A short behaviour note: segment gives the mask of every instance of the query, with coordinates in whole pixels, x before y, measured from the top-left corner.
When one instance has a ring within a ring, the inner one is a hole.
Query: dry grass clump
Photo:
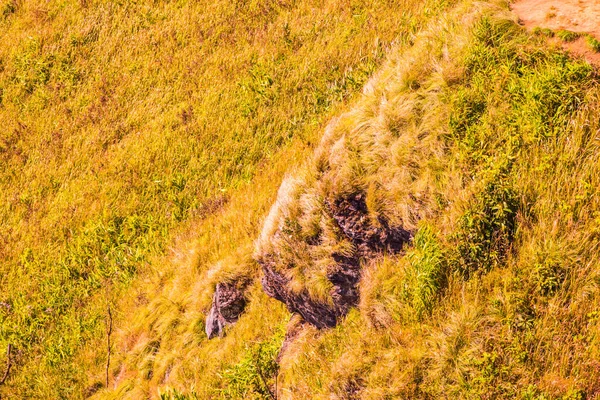
[[[335,256],[353,257],[359,250],[340,231],[332,205],[357,193],[364,197],[371,226],[377,227],[384,223],[415,233],[420,220],[433,216],[440,208],[439,199],[449,186],[458,186],[457,175],[445,168],[449,161],[446,142],[440,125],[447,113],[447,106],[441,103],[440,94],[448,85],[452,85],[460,68],[451,61],[459,56],[450,52],[434,40],[444,28],[438,28],[425,36],[421,36],[411,50],[394,54],[378,74],[365,87],[363,96],[353,109],[332,121],[326,130],[313,158],[301,172],[286,178],[265,224],[257,245],[257,257],[259,261],[274,259],[280,269],[291,279],[289,286],[294,292],[307,291],[315,300],[328,301],[330,287],[326,278],[332,265],[336,265]],[[460,48],[452,47],[456,53]]]

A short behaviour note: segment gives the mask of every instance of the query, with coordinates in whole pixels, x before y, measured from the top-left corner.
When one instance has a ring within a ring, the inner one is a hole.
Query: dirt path
[[[532,29],[537,27],[550,29],[554,31],[564,29],[580,33],[588,33],[600,39],[600,1],[594,0],[520,0],[513,3],[511,8],[518,16],[520,21],[525,27]],[[580,38],[575,41],[568,43],[562,43],[563,47],[575,54],[580,55],[593,64],[600,65],[600,54],[590,49],[584,38]],[[558,38],[553,41],[559,42]]]

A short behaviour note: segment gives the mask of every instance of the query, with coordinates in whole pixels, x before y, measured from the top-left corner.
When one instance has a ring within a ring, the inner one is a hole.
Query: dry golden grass
[[[215,280],[240,273],[251,272],[250,255],[262,208],[269,206],[283,170],[315,143],[320,127],[359,91],[393,44],[408,44],[426,19],[443,8],[435,2],[265,2],[133,2],[0,0],[0,222],[0,349],[12,343],[18,351],[10,377],[0,390],[3,395],[20,398],[79,398],[104,381],[106,309],[112,307],[116,332],[123,327],[159,332],[167,348],[182,334],[191,348],[201,341],[201,316]],[[154,397],[173,360],[186,365],[187,355],[169,350],[164,363],[152,332],[143,343],[127,333],[122,344],[115,332],[110,386],[132,376],[134,394],[142,390]],[[210,379],[205,382],[187,370],[177,382],[180,388],[211,387]],[[119,347],[138,346],[132,362],[120,370]],[[198,308],[182,324],[179,312],[190,302]],[[157,293],[153,282],[173,293],[176,304]],[[155,381],[148,385],[142,375],[152,372]],[[147,302],[160,311],[139,311]],[[238,207],[222,217],[230,202]],[[132,324],[134,312],[144,325]],[[207,279],[206,272],[213,264],[214,275]],[[243,196],[254,196],[254,206]]]
[[[599,313],[600,153],[600,100],[595,69],[519,28],[505,2],[332,2],[162,3],[50,2],[43,6],[23,0],[0,3],[0,77],[0,123],[8,127],[0,135],[0,228],[0,348],[12,342],[19,350],[10,378],[0,391],[10,398],[238,398],[404,398],[464,398],[585,399],[600,395]],[[278,268],[292,278],[290,290],[307,292],[315,300],[331,301],[326,273],[334,253],[351,254],[354,250],[325,211],[325,203],[355,192],[365,193],[369,215],[375,224],[379,216],[414,233],[403,253],[366,260],[360,285],[361,300],[333,330],[318,330],[301,322],[261,290],[256,258],[277,254]],[[203,323],[216,283],[242,276],[253,279],[246,311],[225,337],[207,341]],[[109,305],[115,318],[108,388],[104,387],[106,358],[105,315]],[[287,328],[298,332],[275,365]],[[291,225],[287,240],[274,232]]]
[[[413,244],[402,256],[371,260],[362,277],[360,306],[335,329],[321,333],[308,328],[289,346],[281,363],[279,394],[284,398],[557,398],[572,399],[595,398],[598,394],[596,323],[598,302],[598,241],[596,237],[598,158],[597,134],[599,106],[594,69],[580,60],[571,60],[558,49],[546,49],[545,43],[524,33],[503,6],[466,2],[418,37],[410,50],[394,53],[368,86],[355,108],[338,119],[306,169],[278,199],[279,205],[259,243],[259,254],[277,254],[281,270],[300,268],[297,256],[314,268],[303,275],[323,274],[317,253],[340,251],[328,244],[344,238],[323,228],[319,250],[303,251],[290,246],[312,235],[314,220],[328,219],[326,210],[305,199],[308,195],[321,200],[360,191],[370,196],[369,209],[415,232]],[[272,227],[289,226],[295,220],[302,226],[285,243]],[[287,272],[307,287],[311,281],[301,275]]]

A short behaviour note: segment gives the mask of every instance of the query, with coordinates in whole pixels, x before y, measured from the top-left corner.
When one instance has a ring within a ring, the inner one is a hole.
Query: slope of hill
[[[361,88],[392,44],[409,42],[428,14],[444,7],[432,1],[405,8],[391,2],[186,2],[138,1],[134,2],[5,0],[0,3],[0,261],[0,349],[12,345],[10,373],[0,392],[10,398],[79,398],[94,391],[107,362],[106,337],[109,309],[115,333],[132,318],[120,310],[119,299],[138,290],[141,282],[170,274],[163,265],[170,242],[194,229],[227,206],[233,197],[256,193],[257,215],[243,215],[205,254],[206,262],[241,244],[261,214],[259,210],[272,199],[272,187],[287,165],[279,159],[302,159],[323,123]],[[262,170],[264,189],[252,185],[254,175]],[[252,211],[248,203],[239,210]]]
[[[38,3],[23,1],[2,2],[0,64],[0,122],[7,127],[0,138],[1,227],[0,347],[12,346],[12,367],[0,393],[11,398],[366,398],[463,398],[590,399],[599,396],[600,234],[599,160],[600,102],[596,69],[519,26],[506,2],[439,1],[291,3],[281,2],[141,2],[120,4],[88,1]],[[239,321],[225,327],[224,336],[208,340],[204,329],[218,283],[236,284],[247,300]]]
[[[119,386],[118,397],[144,386],[144,380],[178,388],[170,396],[244,398],[409,398],[593,398],[598,394],[596,365],[597,263],[598,92],[595,70],[584,61],[572,59],[557,46],[548,50],[546,40],[523,32],[505,5],[465,2],[439,17],[407,47],[396,47],[351,110],[331,122],[309,163],[286,178],[260,236],[254,256],[264,268],[258,273],[246,247],[201,271],[194,290],[182,290],[183,275],[164,285],[166,297],[146,306],[140,325],[124,362],[138,372],[144,365],[160,366],[160,376],[132,378]],[[249,306],[225,338],[202,342],[184,341],[191,331],[170,338],[171,326],[201,308],[207,313],[216,282],[235,281],[241,276],[256,280],[249,290]],[[331,278],[340,270],[352,273],[357,267],[357,259],[362,278],[356,286],[360,300],[357,308],[348,308],[338,302],[340,285]],[[257,278],[273,271],[286,281],[282,291],[274,292],[267,283],[265,289],[298,313],[287,325],[287,312],[265,298]],[[380,232],[387,227],[403,229],[412,237],[399,254],[384,243],[368,244],[382,234],[361,235],[359,231]],[[323,330],[310,326],[324,320],[310,318],[329,308],[339,318],[337,327]],[[346,203],[358,217],[345,222],[335,210]],[[191,311],[177,311],[168,301],[182,306],[197,301]],[[170,311],[158,316],[152,312],[160,305]],[[146,346],[159,343],[151,352]]]

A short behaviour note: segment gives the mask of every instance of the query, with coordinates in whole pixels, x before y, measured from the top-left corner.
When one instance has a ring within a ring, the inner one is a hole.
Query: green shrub
[[[535,264],[534,269],[534,277],[538,291],[544,295],[552,295],[560,288],[565,278],[566,271],[560,264],[549,260],[543,260],[543,261]]]
[[[584,391],[580,389],[571,389],[560,399],[563,400],[585,400],[587,397],[585,391]]]
[[[487,271],[504,261],[513,238],[516,225],[516,215],[518,207],[517,196],[508,179],[501,174],[490,180],[475,196],[470,206],[459,220],[458,228],[453,237],[456,247],[456,255],[453,259],[453,268],[466,278],[478,270]]]

